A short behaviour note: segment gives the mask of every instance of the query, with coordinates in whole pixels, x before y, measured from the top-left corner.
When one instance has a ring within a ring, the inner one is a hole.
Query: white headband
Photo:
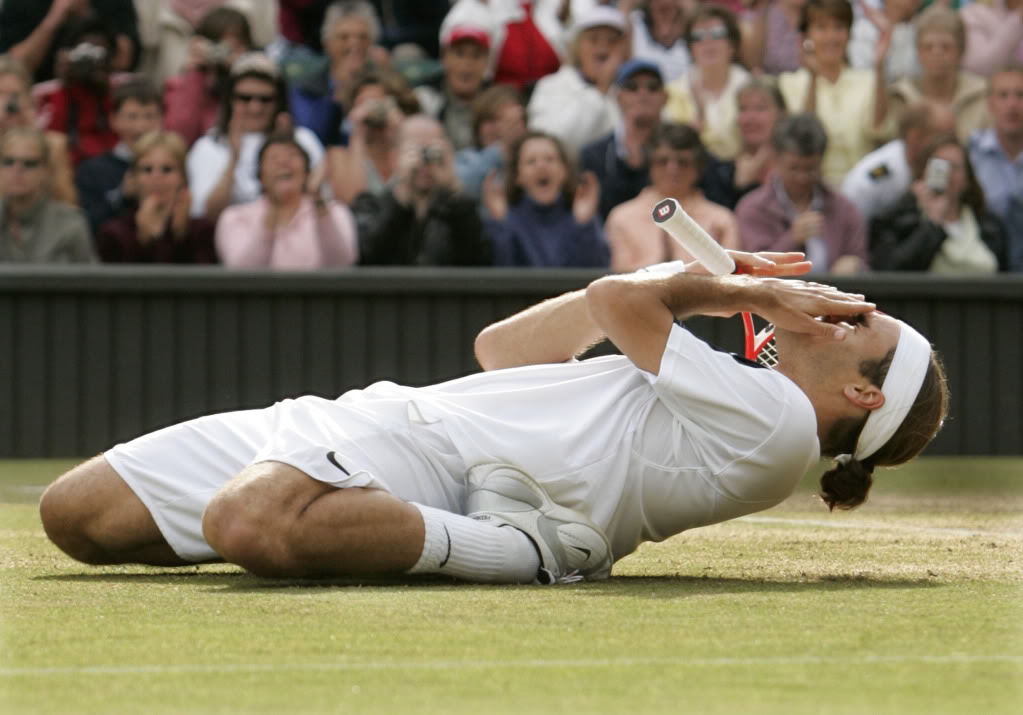
[[[922,385],[931,360],[931,346],[927,339],[905,322],[900,321],[900,334],[895,353],[881,389],[885,397],[884,405],[870,412],[859,437],[853,457],[858,460],[866,459],[882,447],[893,436],[912,407]],[[838,461],[847,461],[848,455],[842,455]]]

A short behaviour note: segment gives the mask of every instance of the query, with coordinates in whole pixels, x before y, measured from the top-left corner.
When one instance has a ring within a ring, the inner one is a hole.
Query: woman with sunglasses
[[[185,178],[185,159],[187,151],[184,141],[177,134],[154,130],[144,135],[132,147],[135,157],[130,171],[138,190],[138,201],[120,215],[107,221],[100,227],[96,243],[101,259],[109,263],[216,263],[213,241],[214,225],[204,218],[191,218],[189,214],[191,198]]]
[[[78,263],[95,261],[87,223],[84,214],[76,207],[50,198],[49,185],[52,179],[48,146],[45,135],[36,128],[14,127],[0,137],[0,262],[33,263]]]
[[[702,6],[692,13],[687,21],[685,37],[693,60],[693,66],[685,76],[667,85],[668,95],[665,117],[672,122],[690,124],[698,129],[703,143],[711,154],[722,159],[732,159],[738,154],[741,145],[736,122],[736,94],[750,77],[749,73],[737,64],[741,35],[735,16],[730,11],[718,6]]]
[[[188,182],[192,192],[192,216],[203,216],[214,222],[227,206],[254,201],[262,192],[258,176],[258,155],[270,131],[291,130],[292,122],[288,114],[285,90],[276,64],[263,53],[245,53],[233,63],[228,89],[225,93],[217,126],[197,141],[188,154],[187,163]],[[314,133],[303,127],[294,128],[294,137],[310,157],[316,177],[325,151]]]

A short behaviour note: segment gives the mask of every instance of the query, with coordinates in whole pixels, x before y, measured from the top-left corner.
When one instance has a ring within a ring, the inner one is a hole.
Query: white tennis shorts
[[[466,468],[441,423],[423,421],[414,402],[404,399],[374,400],[372,412],[356,403],[309,396],[283,401],[265,409],[230,412],[200,418],[162,429],[114,447],[103,455],[149,510],[165,539],[182,559],[199,562],[218,558],[203,537],[201,525],[203,512],[215,493],[246,466],[263,461],[278,461],[292,466],[318,480],[340,488],[369,487],[383,489],[400,498],[457,513],[464,513]]]

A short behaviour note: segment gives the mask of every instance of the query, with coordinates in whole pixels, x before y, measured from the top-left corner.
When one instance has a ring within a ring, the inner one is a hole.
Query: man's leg
[[[321,576],[379,573],[439,573],[474,581],[509,583],[531,582],[536,575],[540,560],[528,537],[516,529],[499,528],[459,515],[406,502],[382,490],[362,488],[340,489],[314,479],[298,469],[279,462],[260,462],[246,468],[216,494],[203,515],[203,533],[210,546],[227,560],[259,575],[281,577]]]
[[[93,565],[127,563],[137,563],[161,566],[176,566],[190,563],[177,556],[162,536],[152,516],[140,499],[102,456],[97,456],[79,465],[62,476],[45,490],[40,503],[40,513],[46,534],[60,549],[77,560]]]

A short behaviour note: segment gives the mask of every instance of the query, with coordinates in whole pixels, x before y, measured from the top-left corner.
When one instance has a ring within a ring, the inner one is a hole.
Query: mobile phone
[[[936,157],[933,157],[927,161],[924,173],[924,180],[925,184],[930,191],[935,194],[943,194],[947,190],[950,171],[950,164],[947,160]]]

